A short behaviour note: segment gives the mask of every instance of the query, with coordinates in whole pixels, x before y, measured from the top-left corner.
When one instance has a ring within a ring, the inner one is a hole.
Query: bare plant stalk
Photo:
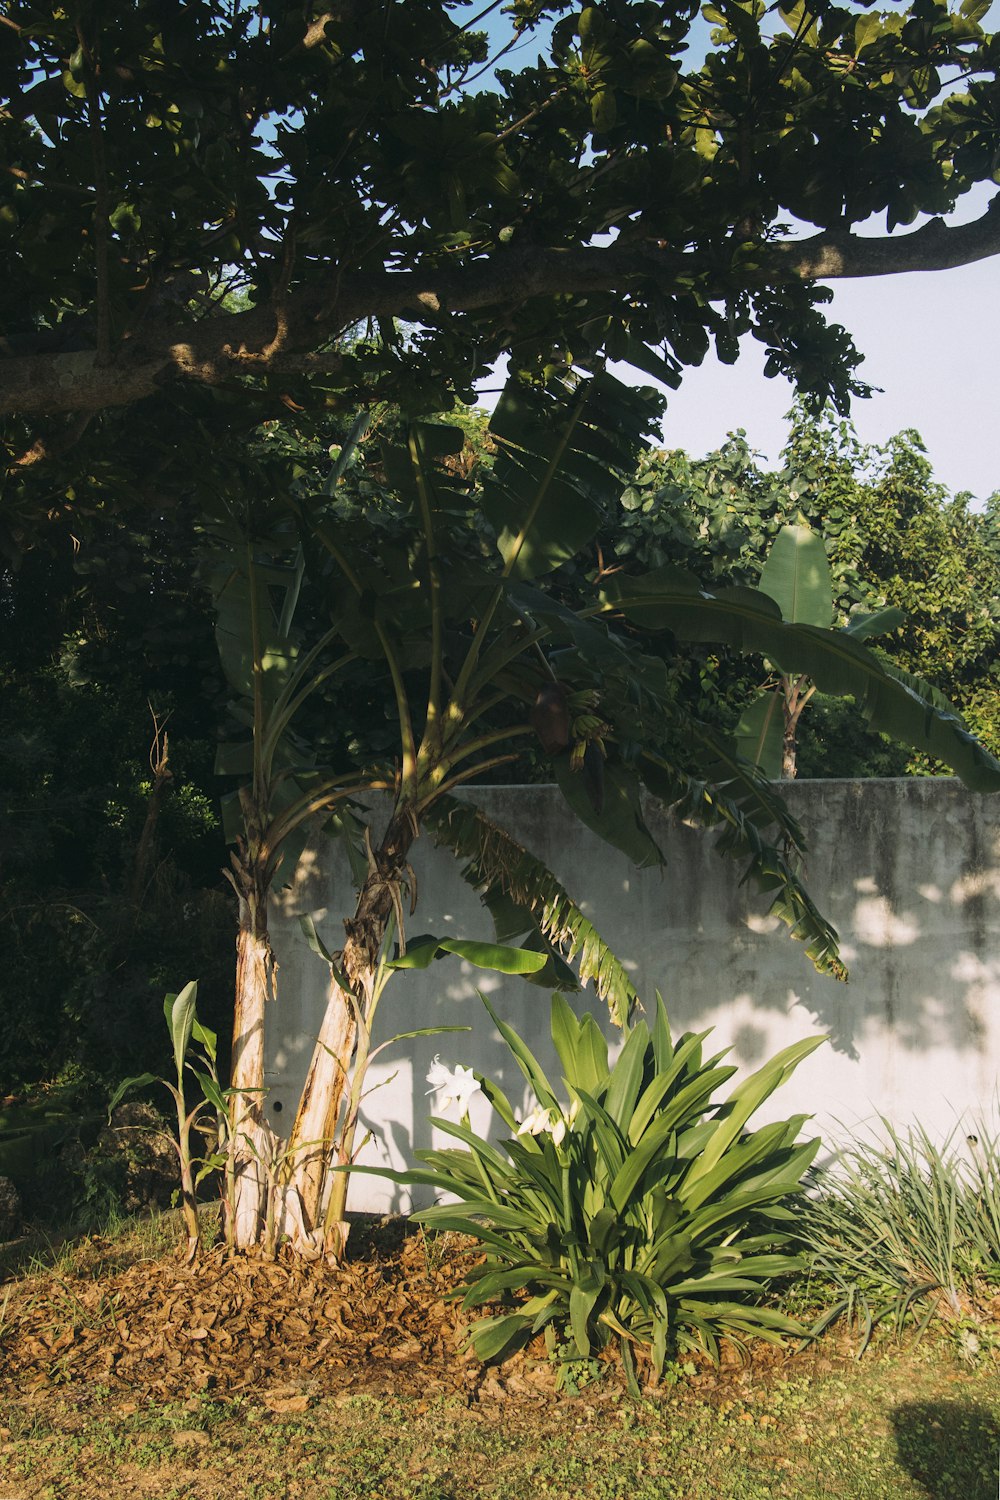
[[[200,1228],[190,1147],[190,1133],[193,1117],[186,1110],[183,1092],[179,1088],[173,1091],[177,1108],[178,1128],[178,1151],[180,1166],[182,1212],[187,1233],[187,1240],[185,1260],[189,1266],[196,1258],[200,1244]]]
[[[129,899],[132,908],[140,905],[152,872],[159,816],[174,775],[169,768],[169,743],[164,719],[160,719],[150,704],[154,730],[154,738],[150,749],[149,758],[153,781],[142,831],[134,859]]]
[[[370,871],[360,892],[354,917],[345,923],[347,938],[340,956],[340,973],[351,989],[349,993],[332,977],[326,1009],[287,1149],[288,1166],[279,1213],[281,1231],[290,1235],[295,1248],[307,1253],[341,1255],[346,1237],[346,1223],[327,1214],[324,1228],[324,1203],[333,1186],[330,1181],[333,1149],[357,1036],[357,1015],[367,1023],[381,950],[391,917],[400,913],[400,890],[406,878],[406,859],[418,826],[410,811],[398,807],[377,851],[372,853]]]
[[[231,1162],[226,1206],[227,1238],[233,1248],[245,1248],[259,1243],[264,1232],[268,1200],[266,1164],[275,1152],[275,1137],[264,1117],[264,1065],[265,1009],[273,990],[273,958],[267,928],[266,896],[255,891],[249,859],[233,856],[235,878],[230,877],[239,897],[239,920],[231,1077],[232,1096],[230,1111]]]

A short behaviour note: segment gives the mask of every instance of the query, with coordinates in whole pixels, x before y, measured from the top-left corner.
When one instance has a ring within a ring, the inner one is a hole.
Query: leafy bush
[[[809,1199],[800,1225],[800,1240],[810,1256],[814,1279],[836,1288],[837,1298],[817,1325],[817,1333],[843,1314],[860,1327],[863,1350],[878,1323],[890,1319],[898,1335],[909,1317],[918,1316],[921,1331],[937,1313],[951,1321],[971,1349],[970,1327],[976,1323],[984,1293],[991,1294],[1000,1278],[1000,1141],[984,1123],[977,1126],[978,1134],[964,1138],[964,1154],[952,1133],[940,1147],[921,1126],[899,1132],[884,1118],[880,1121],[884,1139],[859,1143],[839,1153],[834,1165],[816,1178],[817,1194]]]
[[[510,1134],[498,1149],[461,1124],[434,1122],[469,1148],[418,1152],[425,1169],[391,1175],[397,1180],[424,1183],[461,1201],[438,1204],[415,1215],[427,1225],[474,1235],[486,1246],[486,1258],[461,1289],[465,1309],[503,1300],[508,1310],[472,1323],[466,1338],[481,1360],[501,1357],[544,1328],[551,1355],[570,1364],[591,1358],[617,1339],[633,1389],[635,1348],[647,1352],[658,1379],[669,1356],[697,1348],[718,1359],[720,1339],[778,1338],[801,1330],[788,1317],[758,1302],[768,1281],[798,1269],[803,1261],[788,1249],[793,1216],[786,1199],[797,1191],[819,1141],[797,1142],[805,1115],[747,1132],[749,1118],[823,1038],[810,1038],[784,1050],[718,1104],[712,1096],[737,1070],[701,1053],[707,1031],[672,1040],[664,1006],[658,996],[655,1022],[634,1024],[612,1069],[606,1041],[590,1014],[578,1020],[562,995],[553,996],[551,1027],[571,1102],[562,1106],[536,1058],[483,1000],[535,1096],[535,1105],[520,1124],[508,1099],[494,1083],[478,1074],[480,1086]]]

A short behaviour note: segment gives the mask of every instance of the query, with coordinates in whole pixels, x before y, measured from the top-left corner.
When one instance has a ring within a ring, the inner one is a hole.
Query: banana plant
[[[354,661],[356,653],[343,647],[335,625],[307,640],[296,619],[304,577],[304,558],[282,491],[280,473],[248,466],[219,497],[216,512],[207,520],[202,575],[213,596],[219,657],[234,701],[228,707],[233,728],[244,736],[219,743],[216,773],[249,778],[223,801],[223,818],[230,849],[230,867],[223,872],[237,895],[238,918],[229,1127],[233,1144],[232,1182],[226,1197],[227,1235],[238,1247],[259,1243],[266,1230],[269,1173],[280,1147],[264,1116],[266,1006],[276,993],[276,968],[268,931],[268,899],[281,871],[293,871],[309,825],[318,813],[350,818],[346,804],[353,792],[387,786],[362,771],[334,774],[317,762],[315,751],[297,731],[297,719],[316,694]],[[358,419],[326,484],[332,494],[351,460],[366,423]]]
[[[950,766],[972,791],[991,792],[1000,789],[1000,764],[965,727],[961,717],[942,694],[918,677],[895,668],[863,645],[865,635],[899,624],[898,612],[887,610],[860,619],[842,631],[784,619],[778,603],[765,591],[740,587],[710,589],[680,569],[667,566],[640,577],[615,576],[605,584],[601,596],[605,615],[618,615],[641,629],[672,632],[679,640],[727,645],[743,653],[764,655],[783,675],[810,677],[819,691],[835,696],[853,697],[862,716],[872,727]]]
[[[429,822],[445,843],[454,788],[518,757],[521,746],[536,739],[531,710],[543,685],[567,695],[541,648],[549,630],[531,619],[520,596],[521,580],[553,570],[591,538],[640,451],[640,434],[654,411],[649,399],[602,377],[576,387],[529,391],[511,381],[492,419],[491,434],[498,451],[480,497],[454,461],[465,443],[462,431],[437,424],[412,425],[404,445],[384,446],[380,464],[399,502],[397,532],[372,539],[369,528],[351,529],[324,501],[294,502],[312,579],[334,601],[335,625],[347,647],[389,675],[400,731],[393,812],[381,837],[354,847],[366,864],[354,916],[349,922],[289,1144],[291,1159],[288,1230],[299,1242],[335,1251],[343,1230],[323,1215],[331,1194],[329,1143],[335,1139],[359,1028],[371,1012],[382,945],[390,919],[403,931],[405,894],[414,890],[407,854],[422,825]],[[536,912],[526,908],[512,936],[528,936],[525,946],[540,955],[543,981],[573,987],[578,984]],[[592,928],[582,978],[609,968],[606,948]],[[628,1007],[621,971],[615,975],[617,1005]],[[563,907],[575,916],[579,910],[564,893]],[[505,891],[509,911],[518,906]]]
[[[390,923],[403,941],[416,894],[408,853],[422,827],[452,851],[493,917],[497,941],[543,955],[536,979],[559,990],[590,981],[621,1024],[637,998],[624,970],[553,873],[470,802],[453,796],[458,787],[541,749],[571,808],[589,827],[641,867],[665,861],[642,813],[644,793],[720,829],[719,850],[738,858],[822,972],[843,975],[835,931],[812,903],[798,875],[803,833],[760,771],[694,721],[682,721],[691,757],[680,766],[661,749],[677,742],[678,709],[664,660],[645,649],[645,632],[669,630],[679,639],[723,641],[814,677],[825,692],[853,693],[875,719],[950,761],[973,784],[1000,788],[1000,768],[944,708],[888,672],[857,639],[818,625],[785,622],[775,601],[757,590],[710,591],[679,570],[594,580],[589,604],[571,609],[560,597],[558,568],[583,559],[635,463],[658,411],[651,397],[602,375],[534,386],[511,380],[490,423],[495,455],[482,475],[460,462],[464,434],[443,424],[414,423],[402,442],[383,444],[376,466],[392,502],[379,523],[328,492],[288,491],[275,535],[287,537],[284,559],[248,543],[242,618],[257,632],[238,658],[249,669],[252,782],[239,796],[258,916],[294,827],[317,811],[339,813],[333,831],[348,840],[359,890],[342,949],[332,956],[327,1002],[289,1139],[279,1145],[284,1168],[278,1228],[304,1253],[338,1253],[344,1229],[329,1212],[338,1165],[333,1148],[347,1104],[352,1057],[371,1015]],[[398,741],[388,752],[354,747],[344,763],[324,773],[312,767],[287,812],[276,803],[302,784],[305,771],[290,722],[304,696],[319,698],[334,723],[339,701],[328,692],[345,663],[355,663],[369,682],[384,674],[394,702]],[[261,629],[288,616],[289,590],[301,585],[309,594],[314,643],[295,657],[287,640]],[[379,785],[392,791],[392,811],[381,831],[358,814],[353,798]],[[265,982],[237,1025],[237,1057],[264,1035]],[[261,1199],[248,1175],[247,1235],[262,1222]],[[286,526],[289,514],[298,526],[294,547]],[[258,961],[270,980],[267,950]]]
[[[779,530],[762,569],[759,589],[776,602],[785,621],[829,630],[833,627],[834,605],[832,575],[822,537],[800,516],[795,524],[787,524]],[[797,735],[801,714],[817,690],[817,683],[806,673],[777,672],[777,683],[766,685],[744,710],[735,732],[738,751],[773,780],[796,777]],[[873,613],[853,615],[843,627],[845,633],[858,641],[898,628],[906,618],[900,610],[890,606]],[[925,684],[918,689],[926,697]]]
[[[170,1036],[175,1068],[175,1082],[149,1073],[123,1080],[108,1103],[108,1117],[127,1092],[160,1082],[172,1096],[176,1111],[177,1135],[174,1145],[178,1154],[181,1185],[181,1207],[187,1235],[186,1260],[189,1265],[198,1253],[201,1237],[197,1206],[197,1187],[207,1174],[225,1170],[228,1182],[232,1162],[231,1141],[228,1130],[229,1091],[222,1091],[216,1069],[217,1035],[199,1021],[196,1012],[198,983],[190,980],[179,992],[165,995],[164,1014]],[[192,1150],[192,1133],[199,1129],[204,1111],[214,1110],[214,1119],[204,1132],[215,1147],[202,1156],[195,1156]],[[190,1106],[185,1074],[191,1073],[199,1086],[199,1098]],[[190,1056],[191,1043],[198,1043],[202,1055]]]

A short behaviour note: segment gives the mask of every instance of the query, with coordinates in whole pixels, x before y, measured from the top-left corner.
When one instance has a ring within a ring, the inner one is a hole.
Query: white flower
[[[527,1134],[535,1136],[545,1133],[550,1133],[554,1146],[559,1147],[565,1139],[568,1131],[572,1130],[580,1109],[579,1100],[574,1100],[567,1115],[563,1115],[557,1108],[547,1109],[540,1105],[536,1106],[519,1125],[516,1134],[519,1136]]]
[[[427,1093],[438,1095],[434,1106],[443,1114],[454,1104],[458,1104],[461,1116],[468,1113],[470,1099],[482,1090],[471,1068],[457,1065],[453,1071],[440,1061],[440,1056],[436,1054],[426,1079],[431,1086]]]
[[[551,1127],[550,1114],[555,1112],[551,1112],[538,1104],[526,1117],[519,1126],[516,1133],[519,1136],[527,1134],[535,1136],[548,1131]]]

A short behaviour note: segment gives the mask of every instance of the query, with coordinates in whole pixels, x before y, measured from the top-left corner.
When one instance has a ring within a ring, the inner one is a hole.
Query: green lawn
[[[947,1347],[929,1345],[914,1351],[883,1350],[854,1365],[820,1359],[808,1370],[794,1359],[756,1375],[751,1369],[709,1386],[684,1382],[656,1399],[635,1403],[618,1391],[593,1386],[577,1397],[513,1395],[488,1378],[478,1400],[400,1398],[348,1393],[312,1400],[306,1384],[230,1401],[221,1392],[163,1406],[92,1388],[81,1394],[43,1389],[7,1396],[0,1421],[0,1498],[7,1500],[41,1497],[147,1497],[163,1500],[272,1500],[295,1496],[340,1500],[466,1500],[703,1500],[821,1500],[918,1500],[992,1500],[998,1493],[997,1456],[1000,1439],[1000,1373],[959,1369]]]

